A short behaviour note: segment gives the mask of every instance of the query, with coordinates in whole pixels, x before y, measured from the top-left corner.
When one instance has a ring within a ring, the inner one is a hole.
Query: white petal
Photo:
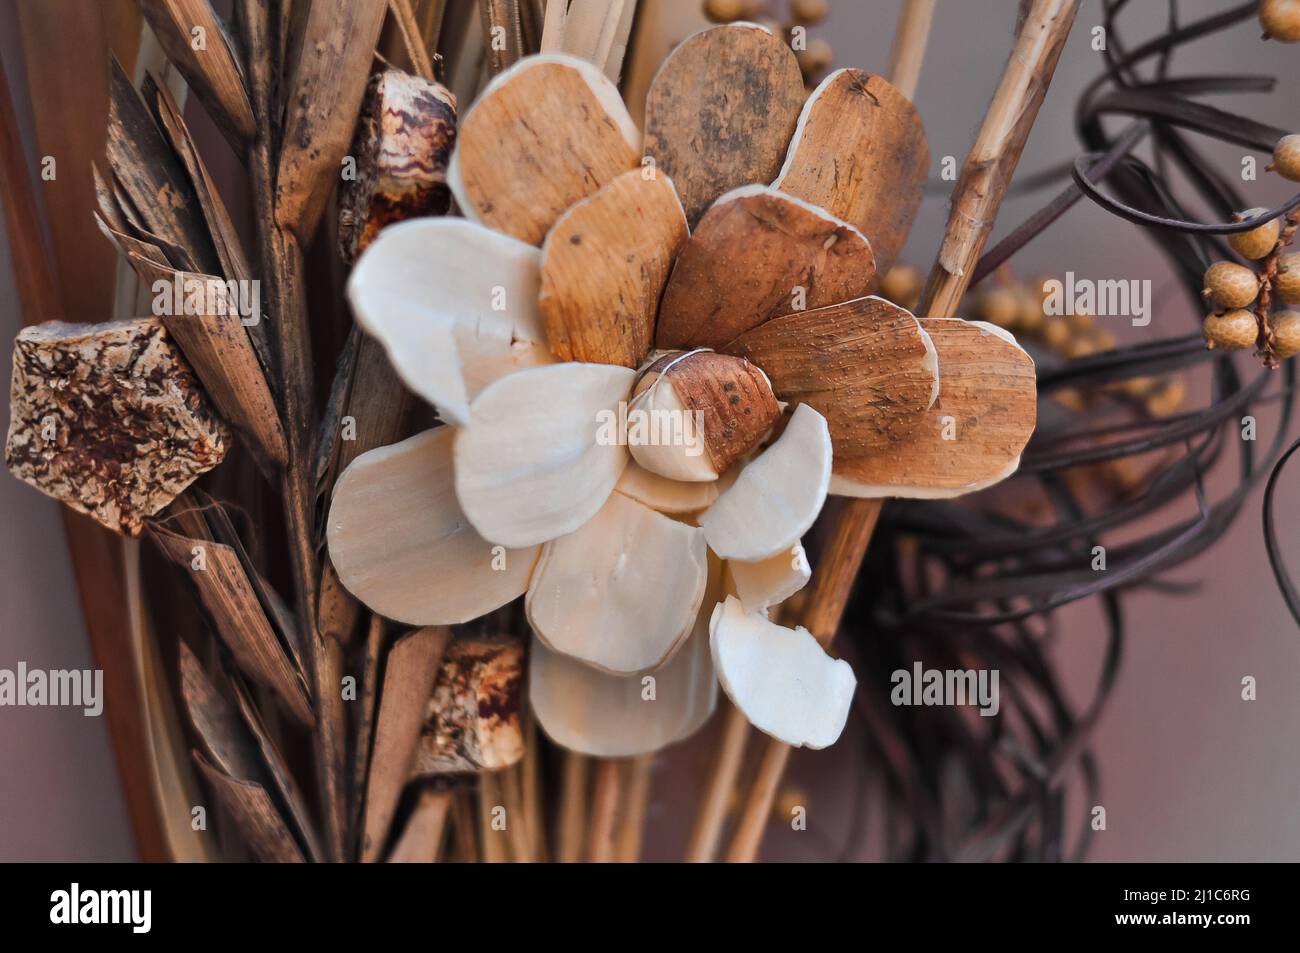
[[[633,460],[628,465],[614,490],[663,513],[676,514],[694,513],[705,509],[715,501],[726,481],[718,480],[707,482],[687,482],[670,479],[647,470]]]
[[[797,544],[789,550],[785,550],[758,562],[731,560],[726,563],[736,592],[746,612],[757,612],[778,604],[802,589],[811,578],[811,570],[802,544]]]
[[[437,427],[396,444],[362,454],[345,470],[335,486],[326,528],[331,560],[344,587],[373,610],[392,619],[416,625],[465,623],[499,607],[524,593],[539,549],[497,550],[477,533],[462,513],[452,483],[452,446],[455,427]]]
[[[580,529],[545,545],[524,606],[535,633],[552,649],[612,674],[625,675],[651,670],[665,663],[689,633],[701,606],[708,576],[707,553],[702,530],[663,515],[621,494],[613,494],[598,515]]]
[[[735,482],[700,519],[710,547],[722,558],[756,561],[793,547],[814,522],[827,495],[832,465],[832,446],[826,419],[808,404],[799,404],[784,431],[772,446],[744,467]]]
[[[842,660],[831,659],[809,632],[801,627],[793,630],[774,624],[758,613],[746,613],[737,599],[730,597],[715,607],[710,624],[710,641],[715,668],[724,691],[755,727],[789,745],[819,749],[836,742],[846,722],[857,681],[850,666]]]
[[[694,734],[714,712],[718,690],[709,646],[708,625],[709,612],[706,605],[699,614],[700,622],[673,659],[650,675],[612,676],[547,648],[538,638],[533,640],[529,669],[529,701],[541,727],[554,742],[570,750],[598,757],[623,757],[652,752]]]
[[[544,542],[577,530],[600,509],[620,477],[629,456],[617,439],[618,403],[625,398],[636,373],[628,368],[610,365],[564,363],[512,373],[488,386],[472,403],[468,426],[459,433],[455,447],[456,491],[465,512],[483,537],[506,546],[522,547]]]
[[[438,217],[414,220],[387,227],[361,257],[348,282],[348,294],[359,324],[382,343],[396,371],[411,390],[437,407],[445,420],[461,424],[467,422],[468,404],[488,384],[513,371],[554,362],[537,309],[540,253],[536,248],[463,219]]]
[[[628,442],[631,456],[643,468],[668,479],[683,482],[715,482],[719,476],[705,444],[704,428],[686,407],[675,387],[658,372],[651,371],[643,375],[637,384],[634,400],[630,402],[628,413]]]

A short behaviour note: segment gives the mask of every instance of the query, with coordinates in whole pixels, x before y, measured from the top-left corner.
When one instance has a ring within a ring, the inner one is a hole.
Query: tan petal
[[[923,411],[934,403],[939,389],[937,358],[931,341],[912,314],[878,297],[867,297],[824,308],[779,317],[739,337],[727,350],[745,357],[766,371],[778,398],[810,404],[828,418],[837,460],[887,452],[898,439],[920,424]]]
[[[687,236],[685,217],[671,180],[664,174],[646,178],[639,169],[622,174],[563,214],[548,234],[543,247],[541,290],[538,305],[545,322],[550,348],[561,359],[639,367],[651,347],[659,300],[672,263]]]
[[[749,185],[733,190],[717,200],[703,216],[679,256],[665,291],[656,332],[657,348],[722,347],[743,333],[779,315],[841,302],[868,294],[877,285],[874,258],[870,245],[857,229],[811,204],[761,185]]]
[[[708,571],[703,531],[663,515],[616,492],[593,519],[577,531],[546,544],[524,604],[533,630],[550,648],[613,674],[623,675],[652,670],[665,663],[689,633],[703,598]]]
[[[520,550],[498,549],[478,535],[461,510],[453,487],[452,448],[455,428],[441,427],[359,456],[342,474],[335,487],[326,527],[331,560],[343,585],[360,600],[384,616],[414,625],[450,624],[471,621],[523,594],[538,553],[537,547]]]
[[[793,747],[825,748],[836,741],[844,728],[856,685],[856,679],[848,663],[830,658],[806,628],[789,629],[771,622],[760,613],[746,613],[737,599],[732,596],[715,607],[710,624],[710,641],[715,668],[724,692],[756,728]]]
[[[625,399],[636,373],[630,369],[612,365],[565,363],[521,371],[495,381],[473,401],[468,426],[458,433],[455,448],[456,492],[465,513],[484,538],[507,546],[528,547],[574,531],[594,516],[611,493],[629,457],[617,438],[618,404]]]
[[[448,176],[450,187],[465,215],[531,244],[540,244],[550,228],[567,208],[640,162],[640,136],[623,103],[617,87],[594,65],[570,55],[551,53],[527,57],[494,78],[462,121]]]
[[[832,444],[826,421],[815,409],[805,404],[797,407],[780,438],[742,469],[735,482],[701,518],[701,525],[710,548],[724,559],[758,561],[794,547],[816,519],[826,496],[832,468]]]
[[[660,512],[671,514],[684,514],[698,512],[705,509],[716,500],[720,492],[718,480],[706,482],[687,482],[670,479],[654,473],[642,467],[633,460],[628,465],[615,488],[616,491]]]
[[[600,757],[621,757],[653,752],[693,734],[710,718],[716,706],[717,688],[709,642],[709,619],[721,592],[721,563],[711,558],[708,587],[690,636],[668,663],[649,675],[612,676],[547,648],[538,638],[533,640],[529,669],[529,700],[541,726],[552,740],[569,750]]]
[[[484,386],[512,371],[553,362],[537,310],[540,255],[537,249],[468,221],[454,218],[424,218],[387,227],[361,257],[348,282],[348,294],[359,324],[382,343],[394,367],[410,390],[436,406],[443,418],[462,425],[468,418],[468,404]]]
[[[783,168],[772,186],[805,200],[856,226],[870,241],[880,275],[887,271],[901,250],[921,202],[929,167],[929,147],[918,115],[910,100],[882,78],[858,69],[840,69],[827,76],[804,104]]]
[[[781,551],[761,561],[751,562],[728,560],[727,567],[735,592],[746,612],[757,612],[780,603],[802,589],[811,578],[811,570],[802,544],[797,544],[790,549]]]
[[[1036,423],[1036,377],[1033,361],[1009,332],[992,325],[952,318],[928,318],[921,321],[937,348],[941,377],[940,395],[934,407],[925,413],[922,424],[887,453],[847,460],[837,457],[832,492],[845,496],[927,498],[951,497],[971,492],[1003,480],[1017,469],[1021,453]]]
[[[645,150],[675,182],[692,226],[714,200],[735,187],[756,182],[769,183],[778,173],[804,98],[803,80],[795,57],[783,40],[756,24],[740,23],[707,29],[685,40],[662,64],[647,93]]]

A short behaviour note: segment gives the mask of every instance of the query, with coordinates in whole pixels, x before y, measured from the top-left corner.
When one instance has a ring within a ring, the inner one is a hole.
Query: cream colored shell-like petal
[[[612,674],[625,675],[652,670],[664,664],[690,632],[702,601],[708,576],[707,553],[702,530],[670,518],[616,492],[594,518],[575,532],[546,544],[525,601],[527,615],[535,633],[549,648]]]
[[[438,217],[414,220],[387,227],[361,257],[348,282],[348,295],[359,325],[382,343],[395,370],[412,391],[437,407],[443,419],[462,425],[468,420],[468,404],[485,386],[513,371],[554,362],[537,309],[540,253],[533,247],[463,219]]]
[[[471,621],[523,594],[540,550],[536,546],[517,551],[496,547],[478,535],[461,510],[452,483],[452,447],[454,427],[437,427],[396,444],[362,454],[344,471],[335,487],[326,527],[330,557],[341,582],[355,596],[382,616],[415,625],[453,624]]]
[[[489,385],[471,405],[468,425],[458,433],[455,448],[456,493],[466,514],[483,537],[506,546],[523,547],[545,542],[576,530],[600,510],[620,477],[628,459],[627,449],[618,442],[618,408],[636,376],[631,369],[613,365],[565,363],[519,371]]]
[[[847,662],[830,658],[809,632],[801,627],[793,630],[775,624],[759,613],[746,613],[738,599],[731,597],[716,606],[710,622],[710,641],[715,668],[724,692],[756,728],[791,746],[821,749],[837,741],[846,722],[857,680]]]
[[[791,549],[781,551],[761,561],[751,562],[732,560],[727,562],[727,568],[735,592],[747,612],[757,612],[782,602],[802,589],[811,578],[811,570],[802,544],[797,543]]]
[[[809,405],[800,404],[780,437],[742,470],[734,483],[700,519],[709,547],[722,558],[757,562],[796,545],[818,516],[828,491],[832,465],[832,446],[826,419]]]

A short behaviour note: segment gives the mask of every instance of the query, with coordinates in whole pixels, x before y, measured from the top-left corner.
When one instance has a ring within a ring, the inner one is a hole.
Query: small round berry
[[[1096,342],[1089,337],[1076,337],[1067,345],[1066,356],[1068,359],[1075,360],[1090,356],[1098,352],[1098,346]]]
[[[913,266],[902,264],[895,264],[885,274],[881,280],[880,289],[882,296],[894,303],[906,308],[912,307],[918,301],[922,285],[920,273]]]
[[[1038,334],[1044,326],[1046,319],[1042,298],[1029,287],[1021,287],[1015,289],[1017,301],[1017,312],[1016,325],[1018,329],[1030,334]]]
[[[1147,411],[1154,416],[1165,416],[1175,413],[1183,404],[1186,394],[1186,386],[1182,378],[1174,377],[1166,380],[1163,386],[1149,395],[1146,400]]]
[[[1280,233],[1280,223],[1276,218],[1250,231],[1234,233],[1227,236],[1228,244],[1242,257],[1253,260],[1260,259],[1268,255],[1277,243]],[[1261,208],[1252,208],[1237,215],[1237,221],[1243,221],[1259,216],[1268,210]]]
[[[1156,380],[1148,376],[1140,376],[1124,380],[1121,385],[1121,390],[1130,396],[1140,398],[1147,396],[1157,390],[1159,386]]]
[[[744,0],[705,0],[704,7],[705,16],[711,21],[717,23],[729,23],[743,18],[747,11],[747,5]]]
[[[809,40],[805,50],[796,51],[795,55],[802,73],[805,78],[813,76],[827,69],[833,61],[833,51],[831,45],[825,40],[819,38]]]
[[[793,0],[791,7],[791,14],[794,21],[799,24],[810,25],[821,22],[827,15],[829,6],[827,0]]]
[[[1114,350],[1117,346],[1117,342],[1115,337],[1112,333],[1102,330],[1098,330],[1092,335],[1092,340],[1097,350],[1102,352]]]
[[[1235,310],[1224,313],[1207,315],[1203,323],[1203,331],[1208,347],[1232,350],[1239,350],[1251,347],[1255,344],[1258,336],[1258,326],[1256,318],[1252,312],[1244,310]]]
[[[1294,305],[1300,304],[1300,251],[1279,255],[1277,272],[1273,279],[1272,288],[1277,297],[1285,304]]]
[[[1003,328],[1013,328],[1019,315],[1019,301],[1013,289],[1006,287],[996,287],[981,295],[978,304],[978,314],[981,319]]]
[[[1259,278],[1253,270],[1245,266],[1233,262],[1221,261],[1211,265],[1204,275],[1205,295],[1212,298],[1221,307],[1228,310],[1244,308],[1256,299],[1259,287]]]
[[[1268,169],[1291,181],[1300,181],[1300,134],[1291,134],[1281,138],[1274,147],[1273,160]]]
[[[1273,352],[1278,358],[1287,359],[1300,354],[1300,312],[1292,311],[1284,311],[1273,316],[1271,321]]]
[[[1067,321],[1073,333],[1077,335],[1085,335],[1091,333],[1095,326],[1095,322],[1093,317],[1088,311],[1080,310],[1076,310],[1067,316]]]
[[[1047,320],[1043,328],[1042,335],[1044,343],[1052,352],[1062,353],[1067,346],[1071,338],[1071,333],[1068,322],[1064,318],[1058,317],[1052,317]]]
[[[1258,17],[1267,37],[1285,42],[1295,42],[1300,39],[1300,0],[1261,0],[1258,12]]]

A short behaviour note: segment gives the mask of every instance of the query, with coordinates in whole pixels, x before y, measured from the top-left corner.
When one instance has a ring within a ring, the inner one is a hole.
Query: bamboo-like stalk
[[[704,863],[713,861],[722,837],[729,801],[739,775],[746,743],[750,735],[749,724],[742,712],[733,705],[727,704],[721,737],[688,843],[685,859],[689,862]]]
[[[1078,10],[1078,0],[1034,0],[1019,24],[1015,46],[955,188],[945,236],[917,311],[936,317],[954,316],[988,236]],[[826,645],[838,625],[880,511],[881,501],[850,500],[841,511],[827,555],[817,566],[818,577],[804,617],[806,627]],[[775,794],[790,753],[788,747],[774,739],[766,740],[756,779],[746,798],[726,859],[732,862],[751,862],[756,858]]]
[[[627,770],[627,790],[623,814],[618,827],[615,858],[619,863],[636,863],[641,857],[644,829],[649,802],[654,754],[648,753],[630,759]]]
[[[587,756],[567,750],[564,755],[560,791],[557,830],[556,859],[562,863],[573,863],[581,861],[585,835],[587,804],[587,777],[590,760]]]
[[[410,0],[389,0],[389,7],[394,21],[402,38],[403,44],[414,72],[422,78],[431,81],[435,79],[434,69],[426,47],[416,18]]]
[[[588,860],[597,863],[607,863],[615,860],[616,833],[623,782],[623,771],[625,759],[604,758],[597,761],[596,767],[588,848]]]
[[[908,99],[914,99],[929,35],[936,0],[905,0],[891,49],[888,75],[891,83]]]

